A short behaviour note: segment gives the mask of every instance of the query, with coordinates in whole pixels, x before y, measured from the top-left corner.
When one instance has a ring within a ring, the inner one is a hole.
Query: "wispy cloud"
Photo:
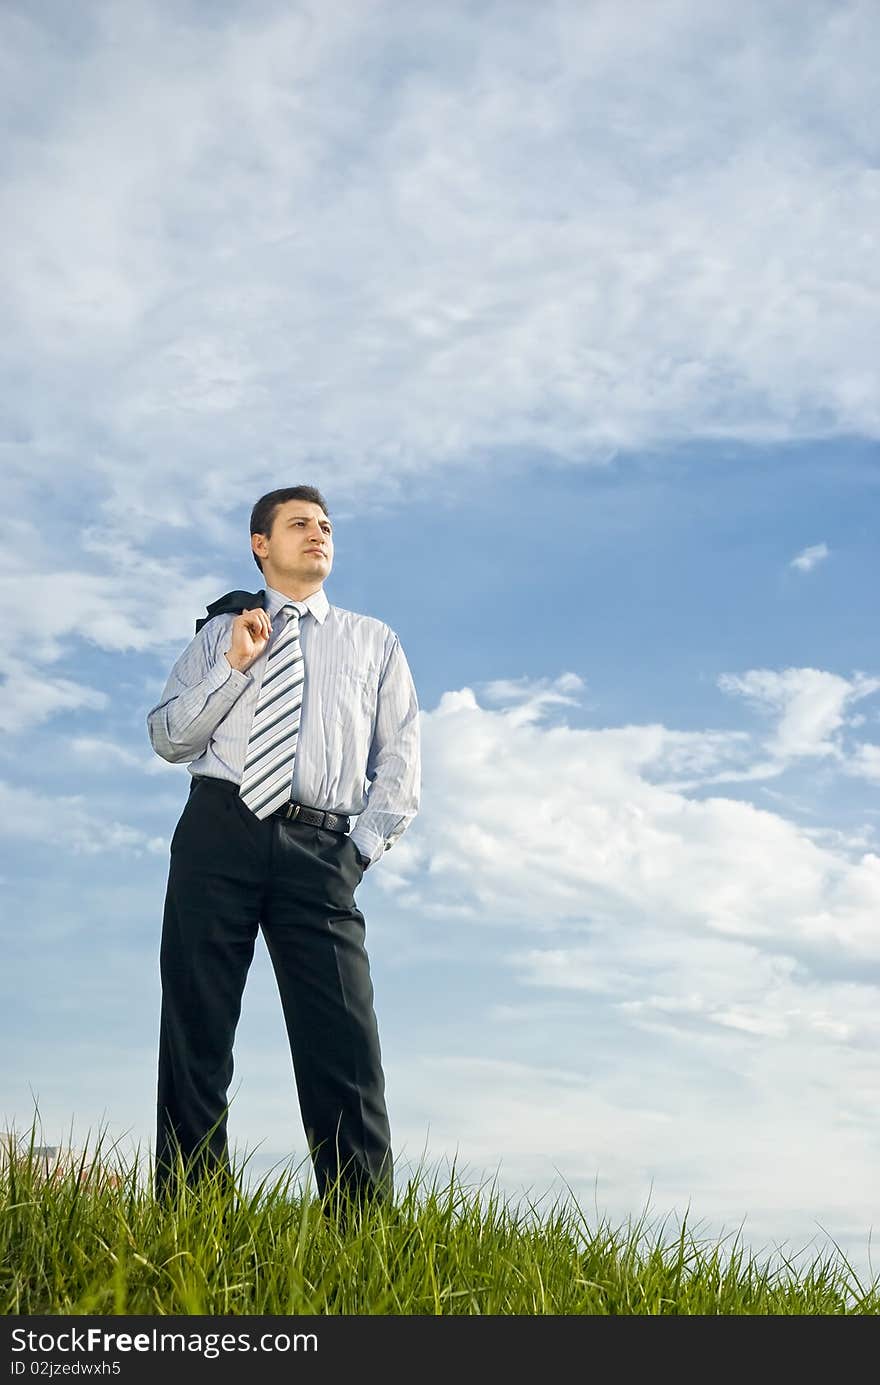
[[[157,855],[167,853],[168,843],[164,836],[152,835],[130,824],[102,817],[84,794],[55,796],[0,781],[0,815],[4,824],[4,834],[9,842],[44,844],[50,830],[53,849],[71,852],[75,855],[100,855],[119,852],[126,856]]]
[[[826,757],[844,759],[844,752],[838,733],[846,724],[860,724],[861,717],[846,717],[845,712],[850,705],[877,692],[880,687],[880,679],[858,673],[850,680],[826,671],[809,668],[790,668],[781,672],[764,669],[751,670],[742,675],[722,674],[717,682],[722,691],[743,697],[760,711],[774,715],[776,722],[773,732],[764,742],[764,748],[783,765],[799,757]]]
[[[843,771],[856,777],[863,778],[871,782],[880,784],[880,744],[867,742],[858,745],[840,767]]]
[[[104,691],[79,684],[73,680],[61,677],[38,676],[13,666],[8,670],[0,692],[0,713],[4,731],[16,735],[32,730],[56,716],[80,710],[101,710],[108,706],[109,699]]]
[[[101,710],[111,705],[108,692],[51,670],[74,652],[81,666],[84,652],[100,651],[115,656],[114,681],[126,677],[126,660],[144,652],[176,655],[194,633],[194,620],[224,588],[222,574],[202,569],[196,576],[187,573],[186,541],[179,556],[166,558],[145,552],[131,537],[85,525],[77,535],[80,556],[68,554],[58,536],[48,532],[48,522],[19,518],[8,521],[0,535],[0,598],[6,610],[7,639],[0,653],[0,721],[7,730],[18,732],[36,728],[55,715],[83,710]],[[130,678],[143,678],[130,663]],[[52,525],[60,524],[61,515],[53,511]]]
[[[68,743],[70,757],[81,762],[83,770],[96,778],[102,774],[116,774],[120,768],[151,776],[159,775],[180,781],[180,769],[156,756],[148,745],[140,754],[106,737],[81,735],[71,737]]]
[[[458,1166],[472,1184],[495,1176],[524,1195],[574,1192],[591,1224],[606,1216],[616,1225],[632,1224],[644,1208],[649,1226],[674,1215],[667,1239],[690,1208],[690,1230],[712,1237],[736,1232],[764,1258],[783,1248],[795,1262],[811,1246],[806,1261],[828,1245],[827,1230],[861,1270],[871,1229],[870,1214],[854,1217],[852,1207],[875,1207],[871,1173],[859,1127],[877,1094],[869,1055],[853,1055],[844,1074],[839,1050],[813,1036],[768,1052],[760,1037],[733,1023],[718,1047],[687,1037],[688,1062],[680,1063],[680,1051],[658,1027],[650,1046],[620,1053],[621,1061],[609,1068],[598,1043],[553,1064],[480,1055],[416,1054],[395,1067],[395,1088],[411,1117],[398,1136],[413,1163],[425,1146],[433,1158],[455,1152]],[[716,1212],[707,1230],[702,1211],[711,1205]],[[683,1121],[688,1131],[687,1148],[682,1148]],[[541,1023],[537,1011],[528,1027]],[[697,1068],[706,1086],[697,1086]],[[827,1169],[838,1171],[829,1184]]]
[[[211,24],[197,6],[173,12],[143,4],[86,6],[62,46],[46,20],[22,10],[4,15],[7,100],[23,115],[8,124],[2,295],[15,356],[6,356],[8,465],[39,482],[75,460],[109,529],[137,533],[135,548],[157,530],[199,523],[221,541],[228,513],[281,469],[328,471],[338,493],[389,495],[413,472],[529,450],[595,464],[624,449],[701,438],[761,441],[880,433],[880,394],[868,347],[876,338],[880,267],[872,247],[879,200],[864,99],[871,88],[879,18],[871,5],[816,5],[802,10],[752,3],[736,8],[565,3],[511,10],[454,4],[431,10],[341,0],[331,6],[235,9],[235,23]],[[31,99],[35,71],[42,80],[38,114]]]
[[[569,671],[552,680],[547,678],[532,680],[525,678],[517,680],[501,679],[487,681],[481,689],[483,697],[487,702],[499,705],[509,704],[508,718],[512,726],[518,726],[544,719],[548,708],[555,706],[578,706],[581,700],[579,695],[584,688],[584,680],[578,675]]]
[[[808,572],[829,556],[830,551],[826,543],[822,542],[804,549],[790,561],[789,566],[803,572]]]

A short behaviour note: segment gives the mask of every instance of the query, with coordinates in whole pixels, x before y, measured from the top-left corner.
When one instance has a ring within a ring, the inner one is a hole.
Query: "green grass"
[[[392,1205],[371,1204],[341,1222],[298,1186],[291,1168],[248,1189],[234,1163],[232,1185],[211,1176],[167,1206],[152,1197],[152,1168],[102,1152],[103,1136],[66,1171],[48,1178],[37,1154],[34,1129],[26,1142],[6,1134],[0,1179],[0,1311],[5,1315],[67,1314],[218,1315],[475,1315],[687,1314],[692,1315],[876,1314],[880,1309],[879,1285],[862,1286],[844,1257],[816,1259],[806,1268],[758,1263],[738,1242],[699,1243],[683,1225],[673,1236],[653,1235],[643,1219],[615,1231],[606,1222],[591,1229],[574,1199],[541,1213],[533,1202],[513,1204],[491,1187],[466,1188],[454,1171],[442,1186],[421,1171],[397,1191]]]

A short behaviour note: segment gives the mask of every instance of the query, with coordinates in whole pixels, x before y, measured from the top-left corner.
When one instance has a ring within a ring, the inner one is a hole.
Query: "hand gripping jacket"
[[[243,611],[260,608],[267,609],[267,594],[265,590],[261,590],[255,593],[240,590],[236,590],[225,594],[206,607],[207,615],[196,620],[195,625],[196,635],[208,620],[221,613],[230,613],[239,614]]]
[[[241,590],[236,590],[225,594],[206,607],[208,614],[204,617],[197,619],[195,623],[195,633],[197,634],[207,621],[219,614],[228,612],[238,614],[245,610],[258,608],[267,609],[266,602],[267,593],[264,589],[254,593]],[[189,791],[190,795],[197,786],[197,778],[192,776]]]

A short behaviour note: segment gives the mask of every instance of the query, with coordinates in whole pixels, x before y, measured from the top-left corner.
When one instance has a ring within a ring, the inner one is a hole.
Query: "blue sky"
[[[686,1213],[711,1236],[738,1230],[756,1252],[840,1244],[865,1275],[877,1204],[880,935],[880,668],[876,640],[880,395],[876,366],[880,181],[871,93],[880,54],[880,17],[872,4],[722,4],[364,5],[338,0],[331,5],[164,5],[4,6],[3,307],[2,461],[5,493],[0,582],[8,622],[0,685],[5,920],[0,1111],[4,1128],[28,1128],[38,1100],[46,1144],[106,1127],[125,1149],[152,1142],[159,1002],[158,949],[170,837],[186,797],[187,772],[152,755],[144,721],[205,605],[227,589],[260,585],[247,534],[253,500],[275,486],[311,482],[326,494],[337,531],[330,601],[384,619],[400,636],[419,689],[424,750],[421,814],[362,884],[394,1139],[402,1168],[424,1155],[539,1196],[562,1185],[610,1219]],[[237,1038],[230,1135],[260,1169],[305,1154],[289,1055],[271,967],[258,946]]]

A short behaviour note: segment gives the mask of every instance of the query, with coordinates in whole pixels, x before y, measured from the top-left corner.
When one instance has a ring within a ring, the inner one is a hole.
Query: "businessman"
[[[210,1167],[228,1172],[227,1095],[233,1072],[233,1042],[258,929],[262,929],[280,993],[303,1123],[320,1193],[327,1200],[336,1185],[346,1194],[387,1198],[393,1191],[392,1153],[363,915],[354,901],[363,874],[398,840],[418,811],[420,784],[419,710],[414,682],[398,635],[380,620],[332,605],[323,589],[334,558],[333,526],[319,490],[303,485],[271,491],[254,505],[250,523],[252,553],[266,586],[258,592],[232,591],[209,606],[146,720],[155,753],[171,763],[188,763],[191,790],[172,837],[160,952],[161,989],[155,1181],[156,1197],[175,1191],[178,1156],[191,1185]]]

